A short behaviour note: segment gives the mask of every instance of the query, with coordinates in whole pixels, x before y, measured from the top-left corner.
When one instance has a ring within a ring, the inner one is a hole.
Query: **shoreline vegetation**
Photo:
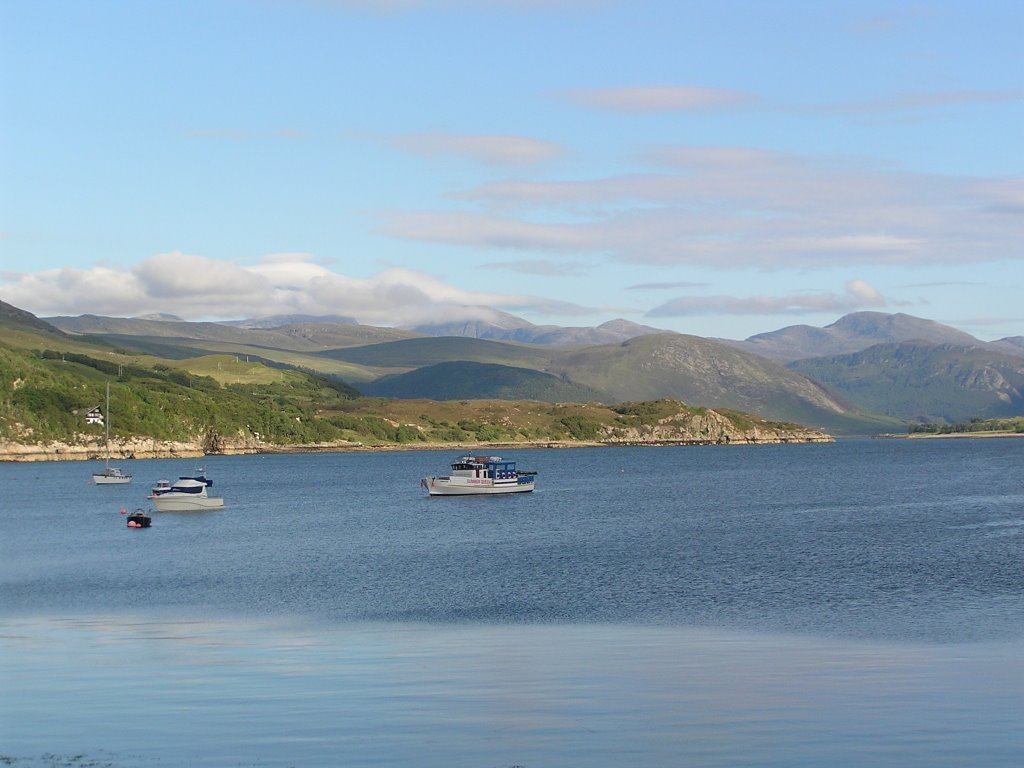
[[[1024,437],[1024,417],[1017,416],[1000,418],[976,418],[954,423],[937,423],[931,422],[910,424],[906,434],[883,434],[878,437],[919,439],[926,438],[993,438]]]
[[[146,436],[111,437],[110,459],[120,461],[135,458],[195,458],[211,455],[352,452],[415,450],[493,451],[509,449],[626,446],[701,445],[742,445],[834,442],[834,437],[824,432],[788,423],[772,422],[736,412],[689,407],[676,401],[654,401],[617,406],[613,409],[596,405],[556,405],[541,403],[474,401],[443,403],[416,401],[390,401],[385,409],[375,411],[369,423],[383,427],[370,434],[353,434],[341,439],[317,440],[269,440],[246,429],[223,434],[210,427],[204,433],[173,441]],[[68,439],[35,440],[0,438],[0,461],[22,462],[102,459],[106,454],[106,444],[94,434],[76,433]]]
[[[1000,418],[976,418],[950,424],[926,423],[912,424],[909,428],[910,437],[945,437],[968,436],[1024,436],[1024,416]]]
[[[226,446],[216,452],[208,452],[198,443],[173,443],[161,441],[146,441],[151,444],[144,449],[133,450],[111,444],[111,461],[121,461],[136,459],[171,458],[199,458],[214,455],[298,454],[446,450],[470,453],[485,453],[502,450],[524,450],[540,448],[596,448],[622,446],[640,447],[830,443],[836,441],[832,436],[801,436],[725,441],[701,439],[614,441],[592,441],[556,440],[498,443],[388,443],[368,444],[340,442],[281,445],[262,444],[258,446]],[[104,450],[91,445],[78,445],[56,442],[44,444],[21,444],[0,440],[0,462],[79,461],[102,461],[106,455]]]

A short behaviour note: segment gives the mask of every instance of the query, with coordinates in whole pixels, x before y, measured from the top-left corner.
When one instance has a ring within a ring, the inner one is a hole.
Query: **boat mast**
[[[106,383],[106,406],[104,415],[105,429],[105,444],[106,452],[105,467],[109,469],[109,458],[110,456],[109,441],[110,412],[109,379]]]

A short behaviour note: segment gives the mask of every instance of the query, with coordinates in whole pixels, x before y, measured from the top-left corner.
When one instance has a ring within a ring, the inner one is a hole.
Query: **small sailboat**
[[[126,484],[131,482],[133,476],[125,473],[119,468],[110,466],[110,447],[109,443],[110,425],[110,389],[108,380],[106,386],[106,409],[104,414],[104,419],[106,434],[106,451],[105,466],[103,470],[92,474],[92,482],[97,485],[118,484]]]

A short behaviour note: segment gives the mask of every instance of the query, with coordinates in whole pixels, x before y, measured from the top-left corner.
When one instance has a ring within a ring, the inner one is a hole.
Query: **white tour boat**
[[[451,464],[451,473],[447,476],[434,476],[422,478],[421,483],[431,496],[516,493],[533,491],[536,472],[517,471],[516,462],[504,460],[500,457],[490,456],[477,457],[471,456],[462,456]]]
[[[104,470],[92,473],[92,482],[97,485],[116,484],[129,484],[132,480],[132,475],[124,473],[121,469],[110,466],[110,449],[109,440],[110,418],[110,389],[108,380],[106,387],[106,410],[103,415],[105,426],[106,457]]]
[[[157,511],[198,511],[220,509],[225,505],[222,497],[209,496],[206,488],[211,484],[207,481],[189,477],[183,477],[172,484],[167,481],[159,481],[148,498],[153,504]]]

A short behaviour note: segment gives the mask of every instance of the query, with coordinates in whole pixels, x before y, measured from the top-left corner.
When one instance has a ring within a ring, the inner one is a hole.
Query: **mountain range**
[[[849,314],[822,328],[805,325],[790,326],[771,332],[754,335],[743,341],[720,340],[725,343],[785,363],[809,358],[834,356],[859,352],[877,344],[906,342],[968,346],[981,346],[985,344],[969,334],[946,325],[900,313],[892,314],[865,311]]]
[[[482,319],[401,329],[364,326],[343,315],[329,317],[279,316],[224,323],[183,321],[173,318],[53,317],[41,319],[4,304],[0,315],[45,335],[48,349],[91,342],[124,353],[181,361],[213,354],[242,355],[274,366],[309,371],[340,380],[369,396],[444,400],[515,399],[557,402],[620,402],[672,398],[697,406],[733,409],[844,434],[903,431],[910,422],[929,420],[952,422],[978,417],[1024,415],[1024,338],[1017,336],[986,343],[956,328],[901,313],[861,312],[850,314],[823,328],[799,324],[740,340],[702,338],[617,320],[594,327],[539,326],[496,310],[480,313]]]

